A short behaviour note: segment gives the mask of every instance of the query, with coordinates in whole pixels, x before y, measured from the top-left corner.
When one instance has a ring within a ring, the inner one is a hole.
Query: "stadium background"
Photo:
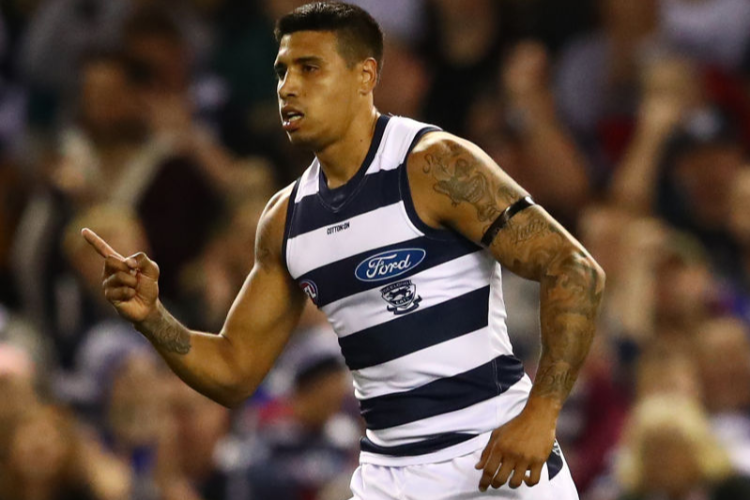
[[[0,499],[205,499],[347,500],[348,479],[356,464],[361,423],[330,327],[310,308],[283,358],[255,397],[231,413],[191,391],[168,372],[149,346],[101,300],[100,261],[77,234],[82,226],[92,227],[124,254],[144,249],[162,266],[162,297],[174,313],[192,327],[216,332],[253,261],[252,249],[257,218],[269,196],[301,173],[311,158],[290,148],[279,125],[272,65],[276,51],[271,21],[302,2],[289,0],[1,0],[0,5]],[[648,495],[680,491],[679,499],[747,499],[742,479],[750,474],[750,84],[750,1],[738,0],[358,0],[381,21],[387,36],[386,61],[376,100],[380,111],[420,118],[475,141],[585,243],[608,273],[608,288],[595,346],[559,422],[559,436],[583,499],[666,498]],[[505,282],[511,338],[532,375],[539,350],[537,286],[509,275]]]

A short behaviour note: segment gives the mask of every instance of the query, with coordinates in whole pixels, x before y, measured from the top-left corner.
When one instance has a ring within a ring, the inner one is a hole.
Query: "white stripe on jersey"
[[[319,162],[316,158],[308,169],[304,173],[300,179],[294,202],[297,203],[301,201],[304,197],[319,193],[319,178],[320,166]]]
[[[419,129],[425,126],[414,120],[407,118],[399,117],[398,122],[386,129],[378,154],[366,172],[368,175],[380,171],[393,170],[399,167],[406,156],[413,139],[413,134],[408,133],[409,130]],[[386,148],[382,147],[385,143],[389,146]]]
[[[417,285],[417,293],[421,296],[420,311],[486,286],[494,263],[483,250],[453,260],[413,275],[409,279]],[[394,314],[383,307],[385,303],[381,297],[380,287],[348,296],[325,306],[321,309],[330,319],[331,325],[339,337],[345,337],[354,333],[395,319]],[[447,279],[455,276],[461,276],[461,279]],[[503,352],[510,354],[511,350]]]
[[[359,399],[365,399],[412,390],[444,377],[451,377],[478,367],[494,359],[498,354],[491,349],[489,338],[489,326],[481,329],[376,366],[352,371],[354,380],[355,396]]]
[[[338,241],[337,245],[330,245],[330,237],[327,233],[327,226],[297,236],[288,240],[287,245],[287,255],[294,255],[294,259],[288,259],[289,269],[293,276],[300,276],[312,270],[367,251],[371,249],[398,243],[419,237],[424,235],[412,226],[404,224],[394,224],[394,220],[402,221],[408,218],[402,201],[388,206],[383,207],[349,219],[349,228],[347,232],[347,238]],[[325,248],[327,252],[317,252],[309,250]]]
[[[493,272],[490,282],[491,286],[488,318],[491,331],[495,333],[491,337],[493,349],[499,352],[506,353],[512,353],[512,345],[508,333],[506,321],[507,313],[504,301],[502,285],[502,266],[493,259]]]

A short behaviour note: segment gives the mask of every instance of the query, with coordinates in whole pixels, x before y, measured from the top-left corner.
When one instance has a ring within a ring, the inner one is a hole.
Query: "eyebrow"
[[[315,56],[304,56],[293,59],[292,63],[297,65],[309,63],[321,64],[325,61],[321,57]],[[274,65],[274,70],[278,70],[286,68],[288,66],[284,63],[280,62],[276,62]]]

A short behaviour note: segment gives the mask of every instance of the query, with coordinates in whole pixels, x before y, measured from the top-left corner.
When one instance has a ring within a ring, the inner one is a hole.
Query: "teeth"
[[[289,122],[295,122],[301,119],[302,117],[302,115],[296,114],[292,114],[294,115],[290,115],[288,119]]]

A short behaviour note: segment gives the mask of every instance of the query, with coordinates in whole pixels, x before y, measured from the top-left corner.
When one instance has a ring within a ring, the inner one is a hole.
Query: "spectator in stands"
[[[469,107],[489,81],[493,80],[496,66],[504,51],[515,38],[509,3],[489,0],[472,0],[460,2],[453,0],[434,0],[430,3],[432,26],[426,42],[428,63],[432,73],[431,87],[426,97],[424,119],[458,135],[466,135]]]
[[[0,498],[11,500],[125,500],[130,498],[130,487],[128,474],[115,459],[97,449],[95,444],[87,441],[76,427],[76,423],[70,414],[58,408],[46,406],[30,411],[19,417],[6,429],[9,438],[0,463]]]
[[[169,443],[165,439],[169,434],[166,417],[167,403],[162,373],[159,369],[156,360],[150,351],[142,351],[128,355],[114,366],[110,366],[108,394],[106,405],[105,441],[109,450],[127,465],[133,478],[133,493],[137,498],[147,500],[157,500],[159,496],[159,483],[158,456]]]
[[[201,256],[183,270],[182,300],[195,305],[187,311],[193,316],[189,322],[207,331],[219,331],[234,300],[254,264],[254,251],[258,220],[271,194],[272,185],[264,188],[260,183],[257,187],[257,196],[246,192],[246,199],[235,206],[229,219],[206,246]]]
[[[329,483],[338,479],[339,475],[347,473],[352,464],[348,438],[351,424],[348,420],[337,418],[350,388],[343,366],[338,357],[326,356],[311,356],[298,366],[293,389],[288,397],[274,402],[261,412],[255,454],[263,460],[250,468],[250,482],[254,498],[260,500],[283,498],[291,500],[301,500],[312,497]]]
[[[662,20],[662,34],[669,46],[696,61],[706,64],[719,66],[731,70],[735,70],[742,64],[742,59],[750,45],[750,8],[750,4],[742,0],[716,0],[704,1],[682,0],[659,0]]]
[[[707,409],[715,432],[729,452],[734,466],[743,473],[750,476],[750,331],[746,325],[734,318],[720,318],[703,324],[693,339],[695,356],[697,360],[702,386],[703,400]]]
[[[660,395],[678,395],[698,400],[701,398],[703,389],[698,369],[688,349],[670,348],[663,344],[653,346],[639,357],[637,369],[636,388],[635,392],[637,400],[641,400]]]
[[[160,483],[163,499],[184,500],[190,498],[199,498],[203,500],[230,500],[234,498],[248,498],[239,496],[238,488],[246,488],[240,461],[235,459],[236,451],[230,437],[230,415],[227,409],[197,393],[172,374],[165,374],[166,402],[168,443],[159,457]]]
[[[586,160],[559,119],[549,78],[550,60],[547,52],[541,44],[530,40],[511,47],[503,63],[499,75],[498,90],[473,103],[470,116],[470,136],[479,142],[511,176],[524,186],[539,203],[543,205],[567,226],[572,227],[579,211],[589,199],[591,184]]]
[[[605,0],[598,3],[600,10],[600,26],[598,30],[573,40],[563,49],[559,59],[556,80],[556,94],[563,121],[568,125],[596,168],[597,185],[605,184],[613,168],[617,163],[627,144],[639,98],[638,85],[641,67],[657,43],[658,27],[657,0],[637,0],[625,2],[618,0]]]
[[[624,436],[623,449],[617,459],[616,473],[623,492],[619,499],[626,500],[645,500],[663,498],[674,500],[688,500],[697,496],[713,500],[733,500],[749,497],[750,489],[747,479],[737,475],[726,453],[712,433],[706,416],[697,402],[683,396],[667,395],[649,398],[639,403],[634,409]]]
[[[82,212],[66,226],[62,243],[63,253],[73,274],[62,278],[69,284],[66,295],[58,306],[64,314],[66,335],[55,338],[58,354],[64,361],[64,368],[71,369],[76,368],[81,374],[89,377],[88,384],[81,385],[74,380],[62,380],[58,388],[65,397],[87,406],[93,404],[101,389],[101,379],[95,376],[101,372],[89,364],[109,360],[110,355],[119,351],[119,345],[145,344],[144,340],[132,332],[132,328],[119,320],[114,311],[101,295],[101,266],[86,259],[86,249],[81,245],[80,230],[84,227],[93,227],[106,234],[128,255],[141,251],[148,251],[150,247],[142,222],[134,212],[118,206],[98,205]],[[84,352],[93,351],[100,360],[93,359],[88,355],[79,353],[82,348]],[[78,367],[73,363],[77,359]]]

